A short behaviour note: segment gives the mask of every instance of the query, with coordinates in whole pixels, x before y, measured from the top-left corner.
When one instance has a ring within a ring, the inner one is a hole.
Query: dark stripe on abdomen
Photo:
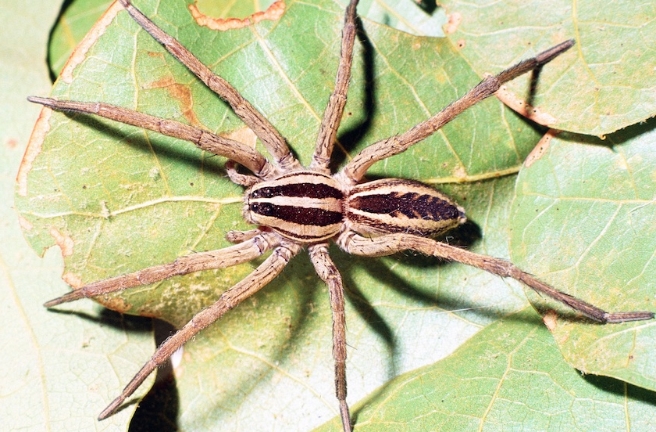
[[[290,197],[303,197],[319,199],[326,198],[330,198],[343,199],[343,193],[338,189],[323,183],[291,183],[278,186],[261,187],[252,192],[251,197],[255,198]]]
[[[373,194],[355,197],[349,201],[350,207],[357,209],[363,212],[374,214],[386,214],[395,217],[403,215],[411,219],[418,219],[440,221],[440,220],[457,219],[460,217],[459,209],[451,203],[430,195],[415,193],[398,193],[394,192],[389,194]]]
[[[329,211],[317,208],[308,207],[286,206],[276,205],[268,203],[254,203],[250,205],[250,211],[259,215],[270,217],[301,225],[312,226],[326,226],[341,223],[342,219],[342,213],[333,211]],[[274,225],[272,228],[276,228]]]

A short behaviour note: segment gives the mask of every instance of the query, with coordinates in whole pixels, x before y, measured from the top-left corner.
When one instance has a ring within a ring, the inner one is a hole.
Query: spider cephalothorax
[[[473,266],[497,275],[517,279],[537,291],[569,306],[596,321],[604,323],[651,319],[652,312],[630,312],[610,313],[555,289],[506,261],[478,254],[431,239],[465,221],[464,211],[447,197],[428,186],[412,180],[384,179],[368,182],[362,179],[372,164],[402,152],[431,135],[467,108],[494,94],[503,83],[545,64],[571,47],[574,41],[565,41],[494,76],[488,76],[469,92],[433,116],[404,132],[373,144],[354,157],[337,174],[331,174],[329,164],[346,102],[356,30],[356,0],[352,0],[347,8],[342,36],[342,50],[335,87],[324,114],[311,164],[304,168],[292,155],[285,140],[272,124],[222,78],[214,74],[177,41],[166,34],[126,0],[120,1],[134,19],[204,83],[228,103],[239,118],[255,132],[271,156],[272,162],[251,147],[195,127],[107,104],[66,101],[35,97],[30,100],[58,110],[93,114],[189,141],[206,151],[228,158],[227,172],[233,182],[246,187],[243,214],[245,220],[259,227],[250,232],[228,232],[228,239],[236,245],[219,250],[183,256],[172,262],[89,284],[46,303],[47,307],[78,299],[98,296],[198,271],[223,268],[250,261],[270,251],[270,255],[248,276],[221,295],[214,304],[199,312],[182,328],[163,343],[117,398],[100,415],[101,419],[110,416],[139,387],[146,377],[196,334],[265,286],[282,271],[291,258],[306,247],[317,273],[328,286],[333,319],[333,349],[336,389],[344,431],[352,428],[346,397],[346,346],[343,285],[339,272],[328,254],[328,241],[335,241],[345,252],[365,256],[382,256],[408,250]],[[252,174],[239,173],[235,163],[249,170]]]

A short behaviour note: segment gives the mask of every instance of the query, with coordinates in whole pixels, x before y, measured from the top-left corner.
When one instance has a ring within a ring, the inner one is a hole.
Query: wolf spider
[[[165,341],[119,395],[99,416],[101,420],[113,414],[153,371],[196,334],[265,286],[283,271],[289,260],[306,247],[317,274],[328,286],[332,312],[336,391],[344,431],[352,430],[346,395],[346,351],[343,280],[328,253],[328,242],[333,239],[345,252],[365,256],[384,256],[407,250],[476,267],[503,277],[511,277],[598,322],[613,323],[650,319],[655,315],[650,312],[628,312],[610,313],[549,286],[505,260],[477,254],[430,238],[463,223],[465,218],[463,209],[432,188],[412,180],[386,179],[367,182],[362,178],[374,163],[400,153],[431,135],[466,109],[494,94],[503,83],[544,65],[573,46],[573,40],[563,42],[494,76],[488,76],[466,94],[430,118],[402,133],[377,142],[360,152],[338,173],[331,175],[329,165],[346,102],[356,34],[356,0],[351,0],[346,10],[336,82],[323,116],[311,164],[304,168],[292,155],[286,141],[271,123],[222,78],[216,75],[176,40],[162,31],[127,0],[120,1],[134,20],[213,91],[230,105],[235,113],[260,139],[273,160],[269,161],[257,151],[243,144],[185,124],[102,103],[89,103],[34,97],[28,99],[56,110],[93,114],[192,142],[202,149],[228,159],[226,167],[230,180],[245,187],[243,214],[245,220],[259,227],[250,231],[228,233],[227,238],[236,245],[219,250],[183,256],[172,262],[89,284],[46,303],[47,308],[82,298],[90,298],[203,270],[224,268],[250,261],[271,250],[269,257],[244,279],[223,293],[215,303],[195,315],[186,325]],[[237,164],[249,170],[251,174],[238,173]]]

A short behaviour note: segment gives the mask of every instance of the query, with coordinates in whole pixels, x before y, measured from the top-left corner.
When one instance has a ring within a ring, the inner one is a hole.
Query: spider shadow
[[[417,2],[417,6],[429,15],[433,15],[434,12],[441,7],[437,4],[436,0],[420,0],[418,1]]]
[[[158,368],[154,384],[142,400],[140,401],[133,397],[129,398],[119,409],[119,411],[139,402],[139,407],[135,412],[130,424],[129,431],[149,431],[154,425],[160,432],[171,432],[179,430],[175,423],[179,410],[179,400],[174,377],[170,360],[168,360]],[[75,316],[80,319],[108,328],[114,329],[130,335],[138,335],[155,331],[156,344],[159,346],[170,333],[175,330],[172,326],[164,321],[140,316],[122,314],[103,307],[97,315],[72,310],[58,309],[50,309],[51,313]]]
[[[608,148],[614,151],[614,147],[623,145],[644,134],[656,130],[656,117],[652,117],[640,123],[634,124],[606,135],[602,138],[596,136],[579,134],[567,132],[561,132],[557,138],[563,141]]]
[[[651,390],[637,386],[633,384],[625,382],[615,378],[600,375],[584,374],[579,374],[579,378],[583,380],[604,392],[612,394],[619,398],[637,402],[653,407],[656,407],[656,391]]]
[[[148,392],[141,401],[130,422],[129,432],[144,432],[155,430],[162,432],[174,432],[180,429],[177,422],[180,410],[180,402],[172,363],[170,358],[157,369],[154,383]],[[154,334],[157,348],[176,331],[175,327],[163,320],[153,319]]]
[[[152,331],[152,319],[145,317],[133,315],[122,314],[103,307],[96,316],[89,313],[72,310],[52,308],[47,312],[64,315],[71,315],[86,321],[106,327],[131,333],[138,334]]]
[[[334,256],[342,273],[347,298],[360,317],[383,342],[387,349],[389,362],[387,366],[388,381],[397,376],[399,372],[396,362],[398,345],[394,331],[390,324],[372,305],[368,297],[370,293],[360,288],[353,278],[354,269],[362,270],[371,280],[378,281],[414,303],[414,307],[435,308],[447,313],[454,313],[463,310],[489,320],[502,318],[510,320],[527,320],[528,318],[515,314],[508,315],[506,311],[492,307],[481,308],[478,303],[466,301],[456,294],[451,295],[449,290],[426,291],[426,287],[414,284],[393,271],[388,262],[366,257],[354,257],[340,251]],[[419,254],[405,252],[391,255],[388,259],[421,272],[422,269],[434,269],[454,265],[465,265],[457,262],[450,262]],[[436,240],[468,249],[482,238],[480,227],[473,222],[469,221]],[[573,322],[596,323],[568,309],[558,309],[558,317]],[[535,318],[536,324],[543,324],[539,318]],[[546,299],[551,306],[553,306],[553,300]]]
[[[229,182],[223,163],[224,159],[198,149],[190,142],[185,146],[166,145],[162,136],[154,132],[149,132],[149,140],[132,133],[120,129],[116,122],[109,120],[102,120],[93,115],[81,113],[62,113],[77,122],[103,135],[116,143],[117,150],[126,146],[137,152],[152,156],[170,161],[180,165],[184,165],[191,169],[196,170],[202,169],[204,173],[222,178]],[[207,154],[211,156],[206,158],[202,155]],[[172,140],[175,138],[167,138]]]
[[[271,365],[281,365],[295,354],[295,348],[300,345],[297,341],[312,320],[316,295],[326,294],[321,282],[317,277],[306,253],[301,253],[291,260],[283,272],[260,291],[240,305],[233,312],[257,309],[257,305],[273,303],[269,296],[291,296],[294,300],[287,303],[289,313],[282,313],[279,321],[271,321],[268,325],[276,330],[276,334],[287,334],[286,338],[271,340],[267,349],[258,353],[268,360],[260,366],[253,366],[244,370],[243,374],[230,376],[230,385],[221,386],[219,394],[213,394],[211,400],[212,407],[224,407],[242,403],[252,392],[257,392],[261,383],[270,383],[270,377],[277,372]],[[159,369],[156,381],[151,390],[141,403],[130,425],[130,432],[140,431],[159,430],[166,432],[171,432],[179,430],[178,420],[180,408],[175,380],[172,374],[164,374],[161,380]],[[177,329],[165,322],[162,331],[155,336],[160,344]],[[221,382],[224,372],[216,370],[217,382]],[[224,415],[220,413],[212,417],[219,422]],[[222,320],[218,320],[210,326],[221,326]],[[240,345],[239,340],[233,340],[236,346]],[[230,339],[230,334],[225,332],[226,337]]]

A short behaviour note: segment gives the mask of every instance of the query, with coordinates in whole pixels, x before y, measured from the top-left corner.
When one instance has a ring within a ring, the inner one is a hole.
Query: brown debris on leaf
[[[444,31],[446,35],[450,34],[455,33],[458,27],[462,20],[462,16],[459,12],[455,12],[453,13],[448,15],[448,21],[444,26]]]
[[[285,4],[284,0],[277,0],[264,11],[256,12],[247,17],[242,19],[238,18],[216,18],[205,15],[199,10],[195,3],[190,4],[188,7],[192,16],[199,25],[207,27],[213,30],[224,31],[246,27],[264,20],[269,20],[274,21],[280,19],[285,10]]]
[[[525,117],[537,123],[547,127],[557,122],[557,119],[550,114],[528,104],[522,99],[517,97],[514,93],[510,92],[504,84],[496,93],[496,97],[507,106]]]
[[[169,95],[174,99],[178,101],[182,114],[191,125],[200,126],[200,122],[193,110],[193,101],[190,88],[186,85],[178,83],[171,77],[165,77],[149,84],[146,88],[153,89],[161,88],[166,89]]]
[[[549,149],[551,140],[558,135],[561,131],[554,129],[549,129],[538,142],[531,152],[526,158],[524,162],[525,167],[530,167],[533,163],[541,158],[547,151]]]

